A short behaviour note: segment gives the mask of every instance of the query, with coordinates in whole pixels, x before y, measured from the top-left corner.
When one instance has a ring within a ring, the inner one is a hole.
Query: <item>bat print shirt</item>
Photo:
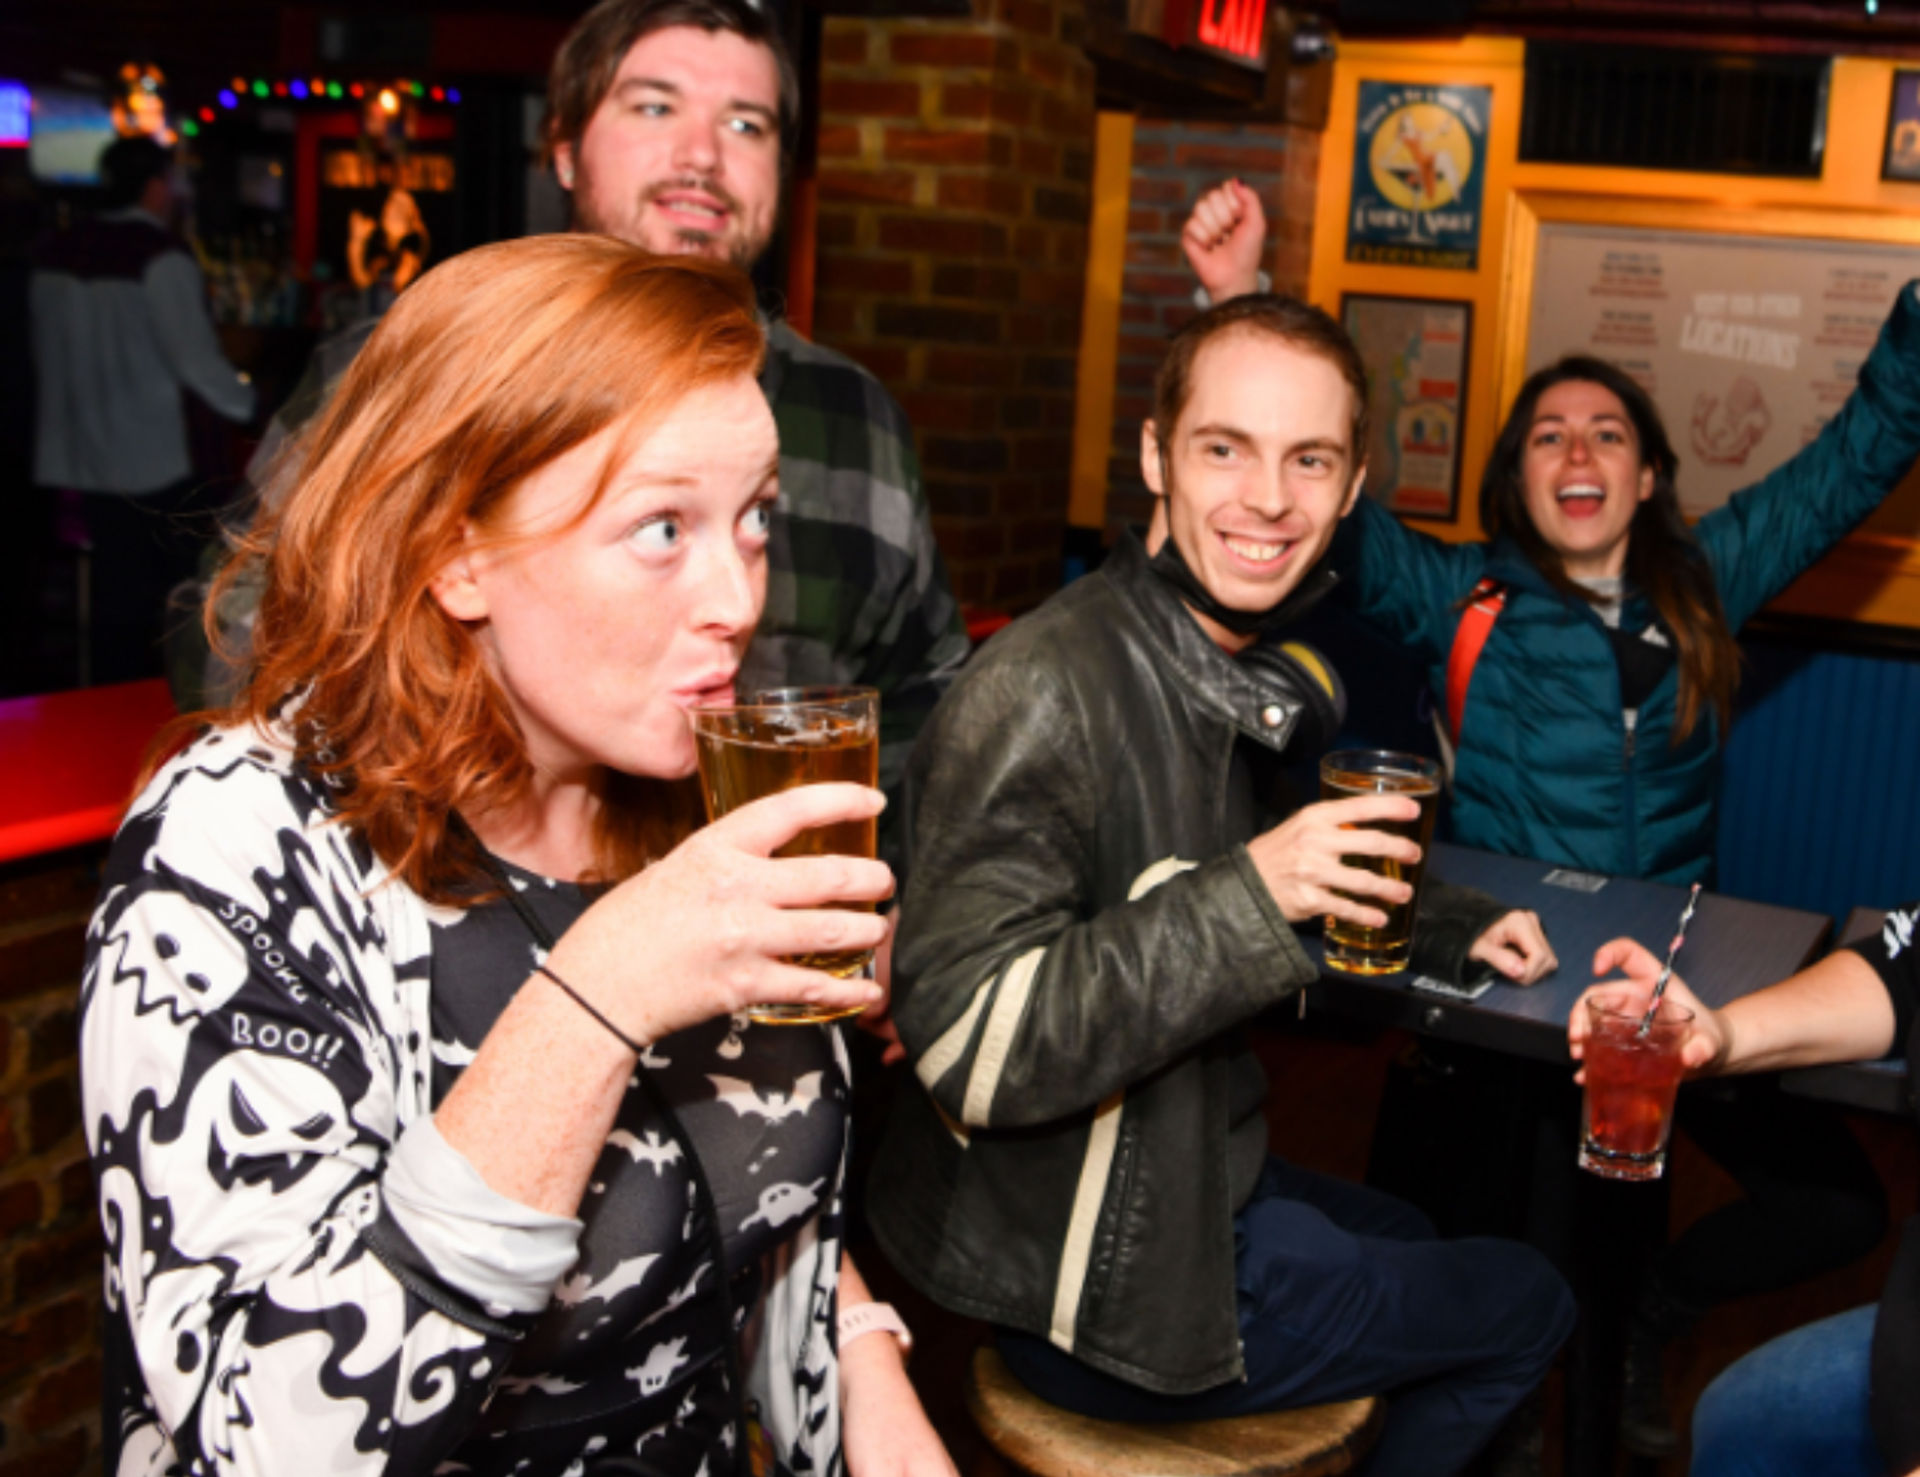
[[[618,1429],[657,1471],[690,1473],[732,1437],[719,1304],[711,1234],[675,1136],[636,1082],[622,1105],[582,1202],[579,1259],[515,1355],[507,1377],[483,1417],[475,1472],[543,1471],[543,1460],[578,1452],[594,1435]],[[845,1123],[846,1093],[827,1033],[818,1027],[755,1026],[743,1016],[709,1022],[653,1045],[640,1064],[694,1142],[719,1217],[736,1324],[758,1299],[760,1261],[816,1210],[836,1175]],[[507,902],[499,899],[431,925],[433,1101],[442,1099],[538,958],[527,926]],[[580,887],[539,877],[502,861],[508,880],[555,938],[563,933],[591,901]],[[708,1470],[727,1469],[716,1454]]]
[[[809,1477],[843,1474],[831,1319],[839,1267],[839,1199],[846,1105],[844,1055],[832,1030],[718,1020],[656,1043],[636,1070],[575,1218],[545,1215],[500,1195],[439,1135],[432,1113],[518,988],[539,988],[530,932],[505,899],[466,910],[431,906],[388,873],[275,735],[228,728],[208,733],[162,767],[131,808],[110,852],[89,933],[80,1004],[82,1100],[105,1237],[105,1470],[119,1477],[248,1477],[268,1473],[717,1477],[734,1469],[726,1330],[757,1311],[747,1370],[778,1472]],[[509,880],[556,936],[588,905],[582,890],[518,873]],[[723,1267],[685,1156],[639,1081],[644,1072],[682,1123],[714,1195]]]

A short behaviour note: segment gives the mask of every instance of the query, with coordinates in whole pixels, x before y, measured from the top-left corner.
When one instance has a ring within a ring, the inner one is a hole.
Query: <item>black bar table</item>
[[[1593,981],[1592,957],[1604,942],[1626,935],[1663,957],[1686,902],[1686,887],[1579,872],[1546,863],[1438,843],[1432,847],[1429,876],[1473,888],[1538,915],[1561,965],[1553,975],[1529,988],[1498,981],[1476,1001],[1458,1001],[1419,991],[1407,973],[1374,977],[1328,974],[1309,990],[1309,1007],[1544,1061],[1566,1062],[1566,1023],[1575,1001]],[[1832,927],[1826,915],[1704,893],[1676,969],[1703,1002],[1717,1007],[1790,976],[1817,956]]]

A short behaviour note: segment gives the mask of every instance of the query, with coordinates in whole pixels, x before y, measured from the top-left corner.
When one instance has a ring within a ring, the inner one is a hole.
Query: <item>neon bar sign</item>
[[[30,139],[30,93],[25,85],[17,81],[0,80],[0,147],[27,147]]]

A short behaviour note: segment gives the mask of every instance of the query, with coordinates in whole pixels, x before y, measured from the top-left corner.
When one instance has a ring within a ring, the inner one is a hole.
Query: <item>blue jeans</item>
[[[1720,1374],[1703,1394],[1694,1412],[1692,1477],[1883,1477],[1887,1470],[1869,1425],[1869,1355],[1877,1306],[1869,1305],[1791,1331],[1752,1351]]]
[[[1371,1477],[1443,1477],[1465,1465],[1518,1404],[1539,1384],[1574,1322],[1573,1297],[1546,1259],[1522,1244],[1488,1238],[1439,1241],[1420,1212],[1380,1192],[1296,1168],[1271,1157],[1252,1196],[1235,1220],[1237,1300],[1247,1378],[1188,1396],[1157,1395],[1101,1373],[1035,1336],[1000,1329],[998,1345],[1012,1372],[1041,1398],[1084,1415],[1134,1421],[1211,1419],[1384,1394],[1387,1423],[1363,1471]]]

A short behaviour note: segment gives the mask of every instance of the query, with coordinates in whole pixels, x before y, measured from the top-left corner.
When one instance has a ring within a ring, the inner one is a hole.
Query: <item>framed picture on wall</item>
[[[1896,70],[1894,74],[1881,172],[1883,180],[1920,181],[1920,71]]]
[[[1366,493],[1397,514],[1451,521],[1457,515],[1472,306],[1463,301],[1347,293],[1341,303],[1341,319],[1359,350],[1368,375],[1370,420]]]
[[[1359,84],[1351,191],[1346,236],[1347,261],[1473,271],[1477,265],[1491,88],[1477,85],[1433,86],[1362,80]]]

